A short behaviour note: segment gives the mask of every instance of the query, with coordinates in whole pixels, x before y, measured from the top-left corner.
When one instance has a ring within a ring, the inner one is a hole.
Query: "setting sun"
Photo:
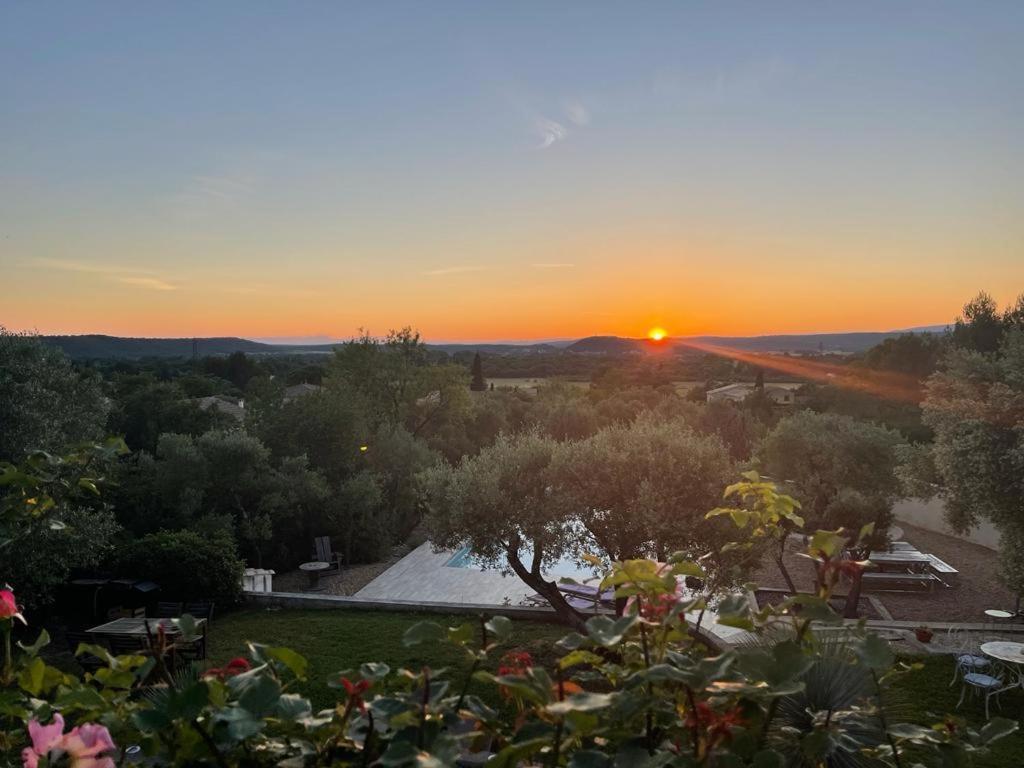
[[[667,332],[664,328],[658,327],[653,327],[648,332],[648,338],[654,341],[661,341],[666,338]]]

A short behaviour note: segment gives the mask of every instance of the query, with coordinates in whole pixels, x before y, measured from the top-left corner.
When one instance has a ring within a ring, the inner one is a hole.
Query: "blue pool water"
[[[592,567],[578,564],[574,559],[567,557],[561,559],[545,570],[545,574],[549,579],[556,578],[571,578],[581,582],[592,578],[599,574]],[[445,563],[445,567],[484,569],[481,563],[469,547],[463,547],[455,552]],[[530,554],[524,550],[522,558],[525,562],[529,562]],[[504,559],[498,564],[498,569],[503,569],[508,566]]]

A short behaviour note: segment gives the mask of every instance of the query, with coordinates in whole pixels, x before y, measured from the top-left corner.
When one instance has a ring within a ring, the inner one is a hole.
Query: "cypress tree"
[[[487,388],[482,369],[482,360],[478,351],[474,356],[471,369],[472,379],[471,378],[470,389],[473,391],[485,391]]]

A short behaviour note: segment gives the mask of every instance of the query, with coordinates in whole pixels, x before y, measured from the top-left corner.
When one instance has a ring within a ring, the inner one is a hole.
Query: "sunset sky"
[[[881,330],[947,322],[981,288],[1005,303],[1024,288],[1024,2],[425,3],[8,2],[0,15],[0,326],[50,333],[105,333],[136,336],[350,337],[360,326],[376,333],[411,324],[431,340],[564,338],[605,333],[638,336],[659,325],[672,335]]]

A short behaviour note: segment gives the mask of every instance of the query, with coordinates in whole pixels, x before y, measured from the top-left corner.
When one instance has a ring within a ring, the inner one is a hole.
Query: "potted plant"
[[[933,636],[933,631],[926,626],[923,625],[918,627],[914,630],[915,636],[918,641],[922,643],[930,643]]]

